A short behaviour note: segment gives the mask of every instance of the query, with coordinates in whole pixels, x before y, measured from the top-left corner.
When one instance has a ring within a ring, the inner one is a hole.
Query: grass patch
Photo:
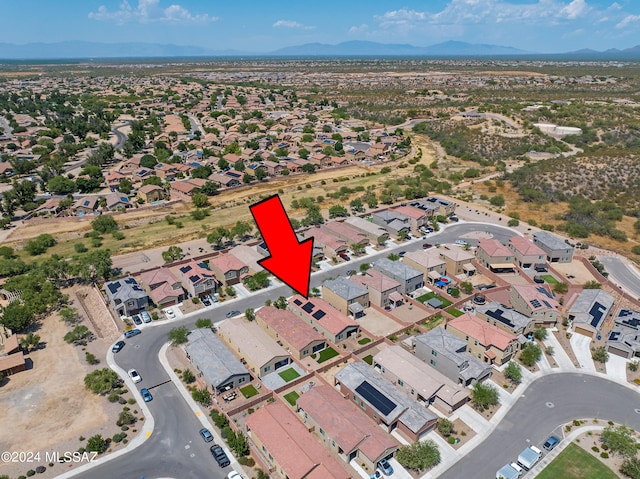
[[[257,389],[252,385],[250,384],[242,388],[240,388],[240,392],[246,397],[244,398],[249,398],[258,394],[258,393]]]
[[[338,352],[333,349],[333,348],[329,347],[324,349],[320,351],[319,356],[317,362],[320,363],[324,362],[336,356],[338,356]]]
[[[371,339],[366,337],[361,339],[358,342],[358,344],[363,345],[367,344],[371,342]]]
[[[596,458],[575,444],[570,444],[567,448],[546,467],[537,477],[540,479],[553,479],[557,478],[568,479],[614,479],[618,477],[615,473]]]
[[[422,303],[424,303],[431,299],[435,297],[435,293],[433,292],[429,292],[429,293],[422,295],[416,298],[416,300]]]
[[[283,396],[285,399],[291,406],[295,407],[298,397],[299,399],[299,394],[295,391],[293,391]]]
[[[428,320],[421,323],[421,324],[429,330],[433,329],[440,325],[444,320],[444,318],[441,314],[437,314]]]
[[[370,365],[372,365],[373,361],[373,357],[372,355],[368,355],[363,358],[363,361]]]
[[[545,282],[549,284],[558,284],[559,282],[555,277],[549,274],[544,274],[546,275],[541,275],[542,279],[544,279]]]
[[[463,315],[464,313],[458,309],[456,308],[450,308],[445,311],[450,314],[456,318]]]
[[[286,382],[289,382],[299,377],[301,375],[293,368],[289,368],[285,370],[278,373],[281,378]]]

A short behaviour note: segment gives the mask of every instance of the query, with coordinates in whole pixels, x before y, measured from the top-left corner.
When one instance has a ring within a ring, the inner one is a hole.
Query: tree
[[[199,192],[201,193],[194,193],[192,196],[192,201],[193,205],[197,208],[204,208],[208,206],[209,202],[208,196],[206,194]]]
[[[504,376],[511,381],[516,384],[520,383],[522,379],[522,369],[519,364],[514,361],[510,361],[504,371]]]
[[[636,456],[637,450],[636,441],[633,430],[625,425],[609,425],[601,432],[601,441],[609,447],[609,450],[613,453],[618,453],[624,457],[630,458]]]
[[[112,263],[110,251],[105,249],[98,249],[86,253],[80,257],[74,267],[73,271],[81,280],[94,283],[100,279],[107,280],[111,278],[113,271],[113,263]]]
[[[32,240],[28,241],[24,248],[30,255],[34,256],[39,255],[43,253],[50,247],[54,246],[56,242],[52,235],[44,233]]]
[[[103,453],[107,446],[107,443],[103,437],[99,434],[89,437],[86,449],[92,452]]]
[[[122,381],[119,377],[116,372],[108,368],[105,368],[96,370],[86,375],[84,379],[85,388],[87,389],[95,394],[104,395],[111,392],[122,384]]]
[[[85,325],[80,325],[75,327],[72,331],[70,331],[64,336],[64,340],[69,343],[73,343],[75,345],[84,345],[93,338],[93,334]]]
[[[606,350],[604,346],[600,346],[593,349],[592,350],[592,358],[593,360],[601,363],[605,363],[607,362],[609,358],[609,354]]]
[[[344,206],[340,205],[334,205],[329,208],[329,216],[330,218],[343,217],[349,216],[349,214],[347,210]]]
[[[118,190],[122,193],[126,195],[130,194],[133,188],[131,180],[127,178],[124,178],[120,180]]]
[[[390,253],[387,257],[389,260],[393,261],[397,261],[401,258],[400,257],[397,253]]]
[[[174,346],[186,343],[188,339],[189,330],[185,327],[177,327],[179,328],[174,328],[170,330],[168,334],[168,338],[172,345]]]
[[[28,353],[31,346],[35,348],[40,344],[40,336],[32,332],[30,332],[22,338],[20,342],[21,347]]]
[[[306,173],[313,173],[316,171],[316,167],[314,164],[310,163],[307,163],[302,166],[302,171]]]
[[[499,404],[499,396],[497,388],[496,388],[490,384],[486,384],[478,382],[472,386],[471,398],[474,405],[479,408],[487,410],[490,406]]]
[[[158,162],[155,156],[148,154],[144,154],[140,160],[140,165],[145,168],[149,169],[153,169]]]
[[[396,460],[402,465],[410,469],[421,471],[425,469],[430,468],[438,464],[441,460],[439,451],[437,446],[433,440],[430,439],[425,441],[417,441],[410,445],[404,446],[397,450]]]
[[[247,222],[243,221],[238,221],[233,227],[230,232],[231,236],[236,238],[242,239],[252,232],[253,226]]]
[[[171,245],[168,250],[162,253],[162,257],[165,263],[169,263],[180,260],[183,255],[183,251],[179,246]]]
[[[204,194],[208,196],[214,196],[218,194],[218,187],[215,183],[211,181],[207,181],[201,188],[200,186],[200,193]]]
[[[72,324],[78,321],[79,317],[78,311],[74,308],[70,306],[63,306],[59,311],[60,318],[68,324]]]
[[[490,204],[497,207],[503,207],[505,204],[505,200],[503,195],[495,195],[489,199]]]
[[[363,202],[361,198],[355,198],[355,199],[351,201],[350,206],[353,212],[362,212],[364,211],[364,207]]]
[[[247,308],[245,311],[245,316],[248,321],[254,321],[255,319],[255,313],[253,308]]]
[[[535,339],[540,341],[544,341],[547,337],[548,335],[548,331],[546,328],[542,327],[538,327],[534,329],[533,334]]]
[[[623,462],[620,468],[620,472],[626,476],[632,479],[640,479],[640,458],[636,457],[627,457]]]
[[[255,175],[257,180],[261,181],[268,177],[268,173],[267,172],[264,168],[260,167],[259,167],[255,169]]]
[[[0,317],[0,323],[7,328],[15,332],[21,332],[30,326],[35,319],[35,315],[29,307],[20,303],[19,301],[13,301],[3,308],[2,309],[2,317]]]
[[[369,263],[362,263],[359,268],[360,272],[363,274],[365,274],[367,270],[371,268],[371,264]]]
[[[554,285],[553,288],[554,293],[561,294],[566,294],[568,291],[568,284],[565,282],[559,282]]]
[[[460,289],[466,294],[471,294],[473,291],[473,285],[472,283],[467,281],[464,281],[460,283]]]
[[[245,278],[243,281],[247,287],[251,291],[255,291],[260,289],[265,288],[269,285],[269,273],[266,271],[260,271],[252,276]]]
[[[225,170],[229,166],[229,162],[223,158],[220,158],[217,163],[218,168],[221,170]]]
[[[584,289],[601,289],[602,286],[598,281],[594,280],[588,280],[584,285]]]
[[[354,243],[350,245],[350,247],[351,251],[356,255],[362,254],[365,251],[366,247],[363,243]]]
[[[48,180],[47,185],[47,190],[53,194],[64,195],[72,193],[76,190],[76,186],[74,181],[66,177],[62,176],[54,176]]]
[[[285,310],[287,306],[287,302],[285,297],[284,296],[280,296],[277,300],[273,302],[273,306],[279,309],[284,310]]]
[[[120,427],[127,425],[127,426],[135,423],[136,421],[136,417],[130,412],[126,410],[125,411],[121,411],[118,418],[116,422],[116,425]]]
[[[207,242],[211,244],[215,244],[218,248],[222,246],[223,240],[225,238],[230,238],[231,233],[223,227],[218,227],[212,231],[207,237]]]
[[[522,351],[520,355],[520,361],[526,366],[530,367],[534,365],[538,361],[542,355],[542,351],[540,347],[536,344],[527,341],[523,347]]]
[[[192,391],[192,396],[193,400],[201,404],[206,406],[210,404],[211,400],[210,392],[206,389],[199,389],[197,388]]]
[[[118,224],[112,216],[108,215],[101,215],[94,219],[91,223],[92,229],[100,234],[114,233],[113,232],[118,230]]]
[[[298,151],[298,155],[301,159],[305,159],[305,160],[309,157],[310,153],[306,148],[300,148]],[[310,165],[314,166],[313,170],[311,172],[315,171],[315,166],[312,164]],[[303,165],[303,172],[304,170],[305,172],[304,167],[305,166],[307,165]]]
[[[213,326],[212,320],[208,318],[201,318],[197,320],[195,324],[197,329],[198,328],[212,328]]]
[[[447,437],[451,435],[454,431],[454,426],[453,422],[445,418],[440,418],[437,422],[437,428],[440,433],[444,436]]]

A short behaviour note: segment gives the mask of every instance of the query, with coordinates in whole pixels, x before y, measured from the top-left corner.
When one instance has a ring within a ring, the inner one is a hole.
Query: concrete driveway
[[[606,364],[606,370],[607,376],[615,380],[623,381],[627,381],[627,372],[628,363],[626,359],[622,357],[613,354],[609,354],[609,359]]]
[[[573,333],[570,339],[570,343],[573,349],[574,353],[582,368],[589,371],[596,372],[596,368],[593,361],[590,348],[591,338],[588,337],[581,334]]]

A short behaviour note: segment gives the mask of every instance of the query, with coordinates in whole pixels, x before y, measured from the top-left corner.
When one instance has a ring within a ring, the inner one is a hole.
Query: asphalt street
[[[619,258],[611,256],[599,256],[598,259],[604,265],[605,269],[609,274],[611,279],[625,289],[632,295],[637,298],[640,298],[640,277],[630,269],[634,267]]]
[[[562,437],[558,426],[574,419],[597,418],[605,425],[608,420],[627,425],[640,431],[640,405],[637,392],[632,389],[596,376],[568,373],[544,376],[532,383],[499,424],[490,436],[452,467],[438,477],[445,479],[458,479],[462,478],[485,479],[494,478],[497,470],[507,463],[514,462],[521,451],[530,445],[540,446],[552,432]]]
[[[124,370],[136,368],[143,380],[135,386],[139,388],[148,387],[154,399],[147,404],[155,420],[155,429],[147,441],[131,453],[118,457],[76,477],[89,479],[138,478],[143,476],[147,479],[162,477],[173,477],[183,479],[199,479],[204,477],[222,479],[230,469],[220,470],[210,454],[207,445],[199,436],[200,423],[183,399],[173,383],[167,382],[169,378],[158,360],[158,353],[167,339],[167,334],[170,329],[181,326],[193,329],[198,318],[211,318],[215,323],[225,319],[227,311],[262,307],[266,300],[291,295],[291,289],[284,285],[239,300],[225,302],[216,307],[200,311],[192,316],[143,329],[143,333],[125,341],[126,345],[115,357],[117,364]],[[441,232],[429,235],[426,240],[416,240],[396,246],[394,251],[409,251],[421,249],[423,243],[452,243],[462,236],[475,231],[487,231],[502,242],[514,234],[510,229],[489,224],[469,223],[450,224]],[[355,259],[329,271],[316,272],[311,279],[311,287],[318,287],[328,278],[344,274],[351,269],[358,270],[360,264],[388,256],[389,250],[374,255]],[[468,239],[473,244],[476,240]]]

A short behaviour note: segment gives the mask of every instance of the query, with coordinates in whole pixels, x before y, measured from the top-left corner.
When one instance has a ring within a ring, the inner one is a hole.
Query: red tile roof
[[[488,256],[493,257],[511,257],[513,253],[510,249],[505,246],[499,241],[495,239],[480,239],[478,242],[478,248],[484,250]]]
[[[239,271],[243,268],[249,268],[246,264],[236,257],[230,254],[223,254],[212,258],[209,261],[209,265],[217,267],[219,269],[224,273],[231,271]]]
[[[357,322],[343,314],[325,301],[319,298],[309,298],[308,300],[300,295],[297,295],[290,299],[290,307],[294,307],[308,318],[312,319],[314,324],[320,324],[325,330],[334,335],[338,335],[348,327],[358,326]],[[296,299],[303,305],[308,302],[312,304],[313,308],[310,314],[303,310],[301,306],[295,305]],[[320,321],[316,320],[312,315],[320,310],[324,311],[325,314]]]
[[[543,250],[536,245],[530,240],[526,238],[519,236],[514,236],[509,239],[509,243],[513,248],[514,250],[518,252],[524,256],[545,256],[546,254]]]
[[[415,219],[419,219],[425,217],[426,213],[422,210],[411,206],[400,206],[391,210],[396,212]]]
[[[448,322],[447,327],[450,326],[466,334],[471,338],[478,340],[479,343],[485,347],[494,346],[501,350],[505,350],[509,346],[512,341],[516,340],[516,336],[500,329],[481,319],[466,312],[465,314]]]
[[[281,310],[272,306],[265,306],[256,311],[256,316],[262,319],[265,323],[282,337],[295,348],[300,351],[314,341],[324,341],[324,337],[292,312],[287,310]]]

